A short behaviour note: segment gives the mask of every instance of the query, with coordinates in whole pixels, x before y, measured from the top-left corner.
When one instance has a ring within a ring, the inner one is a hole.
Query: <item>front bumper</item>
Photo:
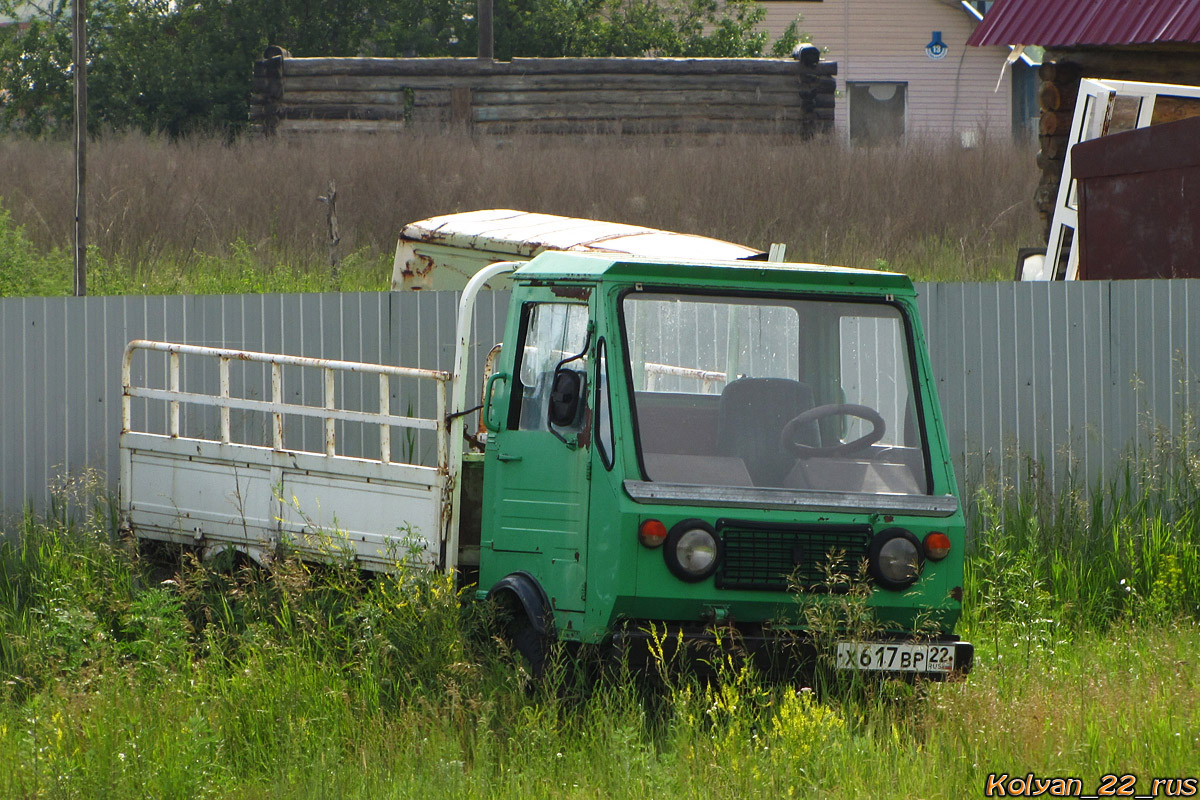
[[[938,680],[969,673],[973,665],[974,646],[953,636],[917,637],[909,635],[882,635],[864,638],[843,637],[831,647],[820,648],[808,632],[740,624],[717,626],[626,620],[612,634],[613,654],[634,669],[659,669],[670,671],[680,668],[711,674],[728,665],[749,661],[762,673],[776,679],[785,679],[810,672],[822,662],[846,673],[857,671],[888,675],[922,676]],[[858,657],[864,649],[868,655],[847,661],[847,650],[838,644],[852,646],[851,653]],[[936,651],[940,657],[922,657],[916,654]]]

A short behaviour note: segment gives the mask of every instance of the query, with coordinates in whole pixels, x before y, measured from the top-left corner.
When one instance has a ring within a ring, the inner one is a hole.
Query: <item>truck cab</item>
[[[837,643],[838,667],[935,674],[969,670],[973,648],[953,635],[961,609],[964,523],[911,282],[902,274],[762,262],[676,262],[616,255],[545,252],[510,274],[513,287],[504,344],[483,396],[485,446],[478,595],[506,599],[523,620],[527,654],[537,664],[544,642],[636,641],[668,633],[675,639],[705,641],[717,624],[752,647],[777,638],[780,631],[804,635],[804,606],[829,602],[856,580],[870,581],[868,603],[880,625],[869,640]]]

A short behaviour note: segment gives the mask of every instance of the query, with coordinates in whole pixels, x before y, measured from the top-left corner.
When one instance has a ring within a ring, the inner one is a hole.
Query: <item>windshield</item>
[[[622,304],[640,452],[647,480],[670,483],[866,493],[927,494],[928,490],[921,427],[913,394],[908,339],[900,311],[890,304],[777,298],[629,293]]]

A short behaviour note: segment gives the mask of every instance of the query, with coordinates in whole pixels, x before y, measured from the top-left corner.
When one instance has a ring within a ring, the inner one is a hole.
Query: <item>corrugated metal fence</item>
[[[1186,411],[1200,408],[1200,280],[1141,280],[1014,283],[920,284],[921,307],[947,430],[956,458],[960,483],[977,484],[987,468],[1016,481],[1024,475],[1026,457],[1038,458],[1056,483],[1066,468],[1090,478],[1117,464],[1129,447],[1159,425],[1177,434]]]
[[[974,483],[989,469],[1018,480],[1028,457],[1041,459],[1054,476],[1068,454],[1087,475],[1105,468],[1154,423],[1176,430],[1185,410],[1200,407],[1200,280],[1054,283],[924,284],[918,286],[934,371],[961,482]],[[449,293],[366,293],[342,294],[0,299],[0,513],[18,513],[25,504],[43,510],[51,487],[90,468],[115,481],[120,420],[120,362],[127,341],[142,338],[439,369],[450,368],[457,296]],[[499,293],[481,302],[475,324],[473,370],[502,333],[508,295]],[[319,387],[300,385],[291,390],[306,402],[317,402]],[[254,377],[247,375],[243,391],[253,394]],[[413,411],[426,414],[423,397]]]
[[[19,513],[26,502],[35,510],[46,508],[50,488],[91,468],[116,483],[121,405],[121,364],[126,342],[141,338],[330,358],[445,369],[451,366],[458,296],[448,293],[322,294],[75,298],[0,298],[0,515]],[[502,329],[508,294],[481,298],[476,307],[477,343],[471,365],[474,370]],[[310,375],[298,386],[288,386],[289,399],[320,404],[319,376]],[[134,406],[135,425],[164,430],[165,420],[145,420],[145,403]],[[215,387],[215,376],[184,373],[181,389],[191,381]],[[253,375],[246,373],[237,394],[254,397]],[[432,395],[418,398],[414,413],[432,413]],[[165,363],[133,363],[153,378]],[[304,428],[301,447],[319,442],[319,432]],[[407,398],[396,401],[392,408],[404,413]],[[339,451],[353,454],[354,442]]]

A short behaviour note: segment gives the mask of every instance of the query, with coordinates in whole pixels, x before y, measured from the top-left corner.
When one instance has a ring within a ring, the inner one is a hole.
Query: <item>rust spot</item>
[[[412,252],[401,273],[404,289],[409,290],[419,290],[427,287],[430,282],[430,276],[435,268],[435,261],[432,256],[420,253]]]
[[[590,447],[592,434],[592,411],[590,407],[585,407],[583,414],[582,423],[580,430],[577,436],[577,442],[579,447],[584,448]]]
[[[435,260],[429,255],[419,254],[415,254],[418,264],[415,269],[410,271],[414,274],[423,276],[428,274],[435,268]]]
[[[591,287],[579,287],[555,285],[551,289],[552,293],[558,297],[582,300],[587,300],[590,296],[592,290]]]
[[[962,587],[954,587],[950,592],[950,597],[954,600],[960,602],[962,601],[963,593]]]

